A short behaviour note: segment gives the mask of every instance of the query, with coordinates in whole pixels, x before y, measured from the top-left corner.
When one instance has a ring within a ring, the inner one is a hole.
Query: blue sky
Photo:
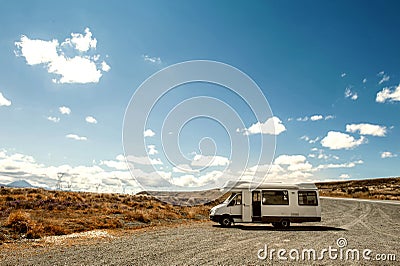
[[[259,162],[260,168],[271,166],[270,179],[290,182],[398,176],[400,149],[399,135],[400,67],[398,3],[394,1],[266,1],[245,2],[219,1],[184,2],[180,1],[140,1],[113,3],[104,1],[55,3],[50,1],[5,1],[0,11],[0,107],[0,184],[24,178],[36,185],[55,187],[58,172],[66,173],[62,181],[72,183],[74,189],[93,191],[98,183],[101,191],[136,191],[140,189],[126,168],[122,140],[124,113],[134,92],[149,76],[166,67],[189,60],[212,60],[228,64],[244,72],[258,84],[271,108],[276,125],[274,134],[250,129],[256,122],[265,123],[270,116],[257,121],[243,102],[230,92],[212,84],[188,84],[177,88],[162,99],[149,118],[148,128],[156,134],[144,138],[149,157],[157,163],[152,166],[138,160],[132,162],[132,175],[156,180],[159,175],[174,184],[189,187],[201,186],[216,179],[237,174],[225,171],[233,163],[227,134],[220,125],[208,119],[193,120],[182,129],[179,141],[183,155],[190,161],[181,172],[167,161],[163,151],[161,125],[169,111],[187,98],[198,96],[209,96],[231,105],[241,117],[245,126],[236,136],[248,139],[252,148],[249,158],[257,157],[260,138],[264,136],[276,138],[276,150],[271,162]],[[205,141],[203,151],[199,150],[199,141],[206,137],[213,138],[218,148],[212,164],[200,171],[204,159],[213,154],[212,143]],[[258,162],[250,159],[246,174],[251,174]]]

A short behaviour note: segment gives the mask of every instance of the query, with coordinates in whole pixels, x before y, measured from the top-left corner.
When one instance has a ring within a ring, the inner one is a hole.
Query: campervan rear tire
[[[227,216],[223,216],[220,221],[221,226],[224,227],[230,227],[232,224],[232,220],[230,216],[226,215]]]
[[[280,223],[281,228],[289,228],[290,226],[290,221],[288,220],[282,220]]]

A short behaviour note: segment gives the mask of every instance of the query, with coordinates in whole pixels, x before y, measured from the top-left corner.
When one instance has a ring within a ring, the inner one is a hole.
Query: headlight
[[[214,215],[215,213],[215,208],[212,208],[210,211],[210,215]]]

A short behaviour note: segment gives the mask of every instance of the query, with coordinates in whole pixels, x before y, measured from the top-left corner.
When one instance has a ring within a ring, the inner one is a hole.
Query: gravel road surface
[[[0,247],[0,265],[278,265],[282,264],[289,265],[299,264],[310,265],[399,265],[400,257],[400,204],[390,204],[375,202],[321,198],[323,212],[321,223],[294,224],[289,230],[278,230],[267,224],[238,224],[231,228],[222,228],[218,225],[211,222],[195,223],[170,227],[132,231],[123,236],[111,238],[104,238],[90,243],[57,245],[35,246],[29,245],[25,248],[13,249]],[[280,248],[286,252],[281,257],[288,260],[279,259],[277,252]],[[360,256],[359,261],[353,259],[358,250]],[[313,259],[313,254],[310,249],[316,250],[316,260]],[[272,249],[276,249],[270,259],[269,256]],[[268,256],[264,259],[266,247]],[[299,252],[299,260],[294,260]],[[366,256],[369,260],[363,258],[363,251]],[[311,259],[307,258],[310,253]]]

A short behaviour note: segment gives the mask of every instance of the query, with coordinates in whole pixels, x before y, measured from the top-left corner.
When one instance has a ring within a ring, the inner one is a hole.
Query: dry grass
[[[320,196],[342,197],[351,198],[375,199],[384,200],[400,200],[400,176],[395,178],[381,178],[377,179],[355,180],[334,182],[330,182],[318,183],[316,184],[319,189]]]
[[[38,238],[51,235],[60,235],[97,229],[132,229],[160,224],[170,224],[185,221],[199,221],[208,219],[209,210],[213,204],[190,207],[184,206],[175,206],[164,203],[148,195],[135,195],[105,194],[82,192],[51,191],[39,189],[0,188],[0,242],[9,241],[24,238]]]

